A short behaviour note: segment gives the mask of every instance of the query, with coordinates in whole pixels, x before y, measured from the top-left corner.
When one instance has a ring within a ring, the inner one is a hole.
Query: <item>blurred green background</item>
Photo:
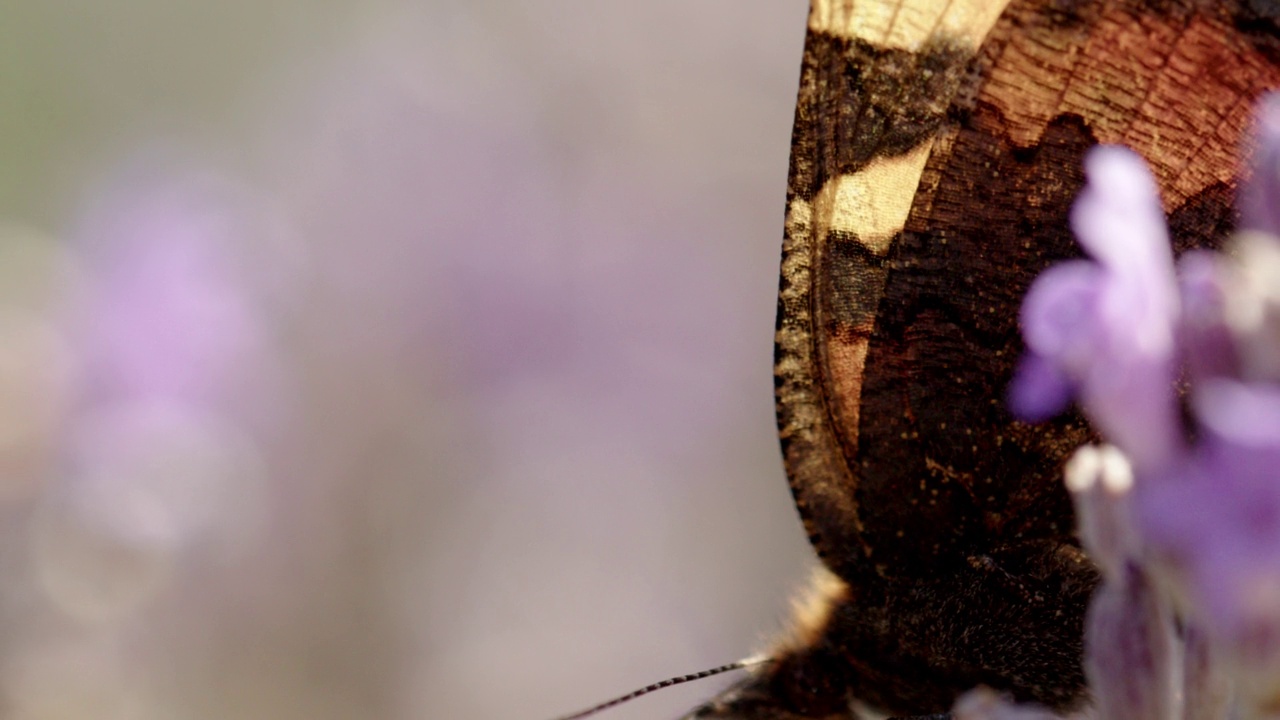
[[[515,1],[501,2],[85,2],[0,0],[0,572],[0,709],[10,718],[551,718],[649,682],[744,657],[776,628],[811,559],[785,485],[773,424],[770,362],[790,123],[807,9],[804,3]],[[674,717],[730,680],[722,678],[663,692],[610,712],[610,719]]]

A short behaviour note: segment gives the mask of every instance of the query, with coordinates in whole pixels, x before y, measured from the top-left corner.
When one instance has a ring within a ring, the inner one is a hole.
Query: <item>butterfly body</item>
[[[958,694],[980,684],[1064,711],[1088,702],[1081,663],[1084,610],[1099,577],[1074,538],[1072,510],[1059,476],[1070,451],[1094,437],[1080,416],[1071,413],[1035,427],[1012,419],[1003,401],[1020,349],[1017,306],[1033,277],[1053,262],[1078,255],[1067,220],[1086,149],[1100,142],[1128,144],[1147,158],[1158,180],[1178,248],[1216,245],[1231,228],[1240,142],[1258,95],[1280,85],[1280,4],[1265,0],[815,0],[811,7],[793,137],[775,352],[775,378],[779,431],[792,492],[809,537],[827,570],[812,610],[753,677],[694,712],[693,717],[753,720],[855,717],[854,702],[907,716],[946,712]]]

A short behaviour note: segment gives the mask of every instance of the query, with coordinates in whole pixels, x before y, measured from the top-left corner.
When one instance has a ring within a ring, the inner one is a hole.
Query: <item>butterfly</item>
[[[749,677],[691,713],[697,719],[778,720],[856,718],[858,705],[903,717],[945,716],[959,694],[980,685],[1064,712],[1088,704],[1081,657],[1084,614],[1099,575],[1074,536],[1072,508],[1059,477],[1068,454],[1095,435],[1076,412],[1034,426],[1011,417],[1003,399],[1020,351],[1017,310],[1031,279],[1053,262],[1079,255],[1066,222],[1068,209],[1082,183],[1081,156],[1096,143],[1122,143],[1144,155],[1159,182],[1176,248],[1214,247],[1232,230],[1240,149],[1256,98],[1280,84],[1280,3],[1273,0],[812,0],[793,132],[775,344],[775,383],[779,432],[795,504],[823,568],[793,626]]]

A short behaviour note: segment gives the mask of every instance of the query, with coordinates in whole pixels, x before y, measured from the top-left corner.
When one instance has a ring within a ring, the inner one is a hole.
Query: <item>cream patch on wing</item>
[[[831,178],[814,198],[812,211],[815,225],[815,239],[820,243],[827,241],[830,231],[838,231],[853,236],[860,243],[878,256],[885,256],[893,238],[904,227],[926,162],[932,149],[932,143],[924,143],[905,154],[892,157],[878,157],[859,171]]]
[[[889,157],[878,157],[856,172],[835,177],[828,181],[813,199],[811,206],[799,207],[793,202],[788,221],[803,214],[811,227],[819,258],[831,252],[830,245],[837,243],[857,243],[876,256],[887,256],[894,239],[905,226],[927,161],[933,149],[933,142],[924,142],[907,153]],[[849,324],[852,334],[836,333],[822,338],[822,359],[829,388],[827,396],[839,420],[836,424],[848,443],[856,448],[860,414],[862,383],[874,317],[847,316],[834,318]],[[866,291],[878,295],[874,280],[869,276]],[[819,313],[837,312],[821,301],[818,306]]]
[[[809,21],[809,30],[865,41],[875,46],[917,52],[933,37],[942,37],[967,44],[976,49],[985,38],[1010,0],[902,0],[896,3],[862,0],[812,0]]]

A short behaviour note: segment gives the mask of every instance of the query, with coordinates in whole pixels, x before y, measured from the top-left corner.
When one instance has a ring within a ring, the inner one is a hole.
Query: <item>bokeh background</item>
[[[308,2],[297,0],[0,0],[0,691],[0,716],[25,720],[223,718],[549,719],[652,681],[742,658],[776,629],[812,561],[787,493],[773,429],[770,362],[788,142],[806,11],[805,2],[523,0]],[[608,714],[613,719],[674,717],[731,680],[720,678],[652,695]]]

